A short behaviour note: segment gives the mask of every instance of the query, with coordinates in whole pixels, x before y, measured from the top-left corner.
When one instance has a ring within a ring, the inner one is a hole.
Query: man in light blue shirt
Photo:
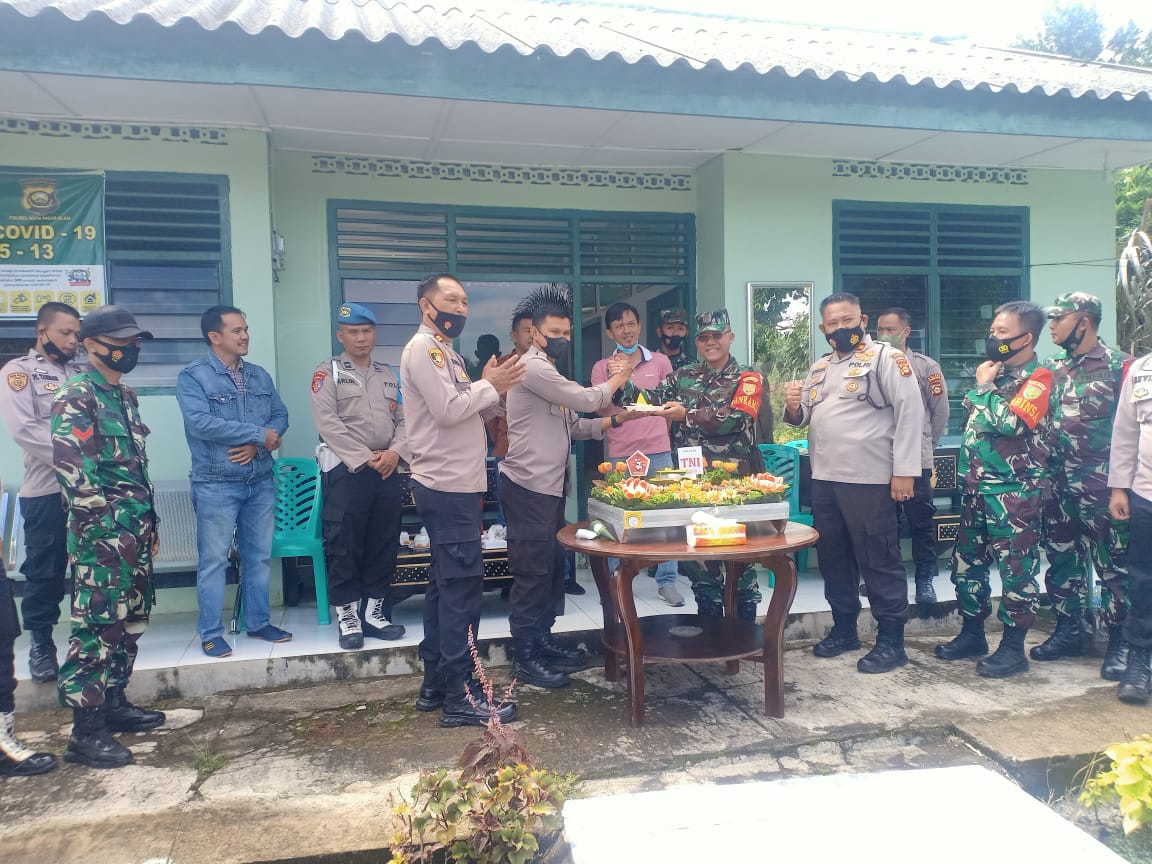
[[[242,311],[232,306],[215,306],[202,313],[201,332],[211,351],[182,370],[177,380],[177,397],[192,458],[191,481],[193,507],[196,511],[198,559],[197,588],[199,609],[198,632],[205,655],[216,658],[230,656],[232,648],[223,638],[222,610],[228,558],[234,535],[239,553],[245,628],[249,637],[271,642],[287,642],[293,635],[269,623],[269,567],[276,496],[272,456],[288,426],[288,412],[265,369],[244,361],[249,345],[248,327]]]

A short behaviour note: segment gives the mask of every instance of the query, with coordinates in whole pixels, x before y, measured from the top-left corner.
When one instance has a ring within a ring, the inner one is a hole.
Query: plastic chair
[[[782,479],[789,485],[788,494],[788,502],[790,506],[790,521],[813,527],[814,521],[811,513],[801,513],[799,501],[799,484],[800,450],[792,445],[796,442],[785,445],[763,443],[759,445],[766,470]],[[796,553],[798,570],[807,571],[808,550],[804,549]]]
[[[331,622],[328,598],[327,577],[321,528],[322,501],[319,468],[314,459],[300,458],[275,459],[274,466],[277,493],[271,555],[278,558],[293,557],[307,557],[311,559],[314,573],[318,620],[320,625],[327,625]]]

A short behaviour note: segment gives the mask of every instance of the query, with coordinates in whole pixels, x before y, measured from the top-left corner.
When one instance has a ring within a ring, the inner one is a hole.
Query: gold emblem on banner
[[[59,207],[56,189],[57,180],[49,178],[26,178],[21,181],[23,190],[22,205],[26,211],[39,215],[53,214]]]

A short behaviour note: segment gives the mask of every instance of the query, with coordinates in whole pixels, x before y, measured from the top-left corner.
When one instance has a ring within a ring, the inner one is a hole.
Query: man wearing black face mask
[[[512,673],[517,680],[540,687],[559,688],[570,683],[566,669],[581,668],[587,656],[582,650],[563,647],[550,634],[563,600],[564,560],[554,538],[564,523],[565,500],[571,488],[568,464],[573,439],[601,439],[608,428],[615,428],[639,415],[629,411],[592,419],[579,419],[577,412],[595,412],[610,406],[612,397],[631,377],[631,365],[620,363],[606,382],[586,388],[562,376],[554,364],[570,351],[572,329],[570,297],[567,293],[545,288],[527,297],[518,308],[531,312],[533,342],[523,357],[526,369],[523,383],[510,389],[507,399],[508,454],[500,465],[498,493],[507,522],[509,569],[513,578],[509,619],[515,654]]]
[[[1079,656],[1084,652],[1081,623],[1092,564],[1101,581],[1101,607],[1096,625],[1108,629],[1109,642],[1100,673],[1107,680],[1120,680],[1127,665],[1122,629],[1130,603],[1125,555],[1128,539],[1128,523],[1114,521],[1109,512],[1110,494],[1108,481],[1113,419],[1130,357],[1108,346],[1097,336],[1103,306],[1097,297],[1079,291],[1060,296],[1046,311],[1052,340],[1063,349],[1043,364],[1053,372],[1052,417],[1055,439],[1050,468],[1055,492],[1045,505],[1044,547],[1049,566],[1045,579],[1046,590],[1056,613],[1056,630],[1046,642],[1031,649],[1030,658],[1043,661]]]
[[[1049,409],[1053,375],[1039,365],[1034,350],[1045,320],[1041,308],[1027,301],[1012,301],[997,308],[986,345],[987,360],[976,367],[975,386],[965,395],[966,420],[958,470],[963,488],[961,523],[953,557],[952,578],[963,623],[961,633],[948,643],[935,646],[936,657],[950,661],[984,656],[989,651],[983,623],[991,613],[989,567],[997,562],[1003,587],[998,616],[1004,627],[1001,643],[993,654],[976,662],[976,672],[983,677],[1007,678],[1030,668],[1023,648],[1027,631],[1035,623],[1042,504],[1048,482],[1051,431]]]
[[[60,487],[53,464],[50,428],[52,400],[64,383],[84,370],[72,361],[76,352],[80,321],[79,312],[69,304],[50,302],[43,305],[37,315],[36,343],[28,353],[9,362],[0,372],[0,412],[12,439],[23,450],[25,469],[19,499],[25,539],[25,557],[20,569],[26,578],[22,607],[24,626],[31,636],[29,667],[32,681],[45,682],[57,679],[58,663],[52,630],[59,620],[59,608],[67,589],[66,569],[67,563],[65,516]]]
[[[685,345],[687,337],[687,313],[683,308],[663,309],[660,314],[661,324],[657,331],[660,338],[660,351],[668,357],[674,372],[685,366],[694,362],[685,349]]]
[[[813,364],[805,381],[786,384],[784,421],[794,426],[807,426],[812,475],[812,513],[817,531],[819,564],[834,622],[832,630],[812,650],[816,656],[829,658],[861,648],[856,624],[861,608],[857,587],[862,577],[879,630],[874,648],[857,662],[858,671],[871,674],[889,672],[909,662],[903,645],[908,603],[906,576],[900,557],[897,505],[913,498],[915,477],[920,476],[923,405],[911,364],[903,352],[869,338],[865,331],[868,321],[855,294],[841,293],[828,296],[820,303],[821,330],[834,350]]]

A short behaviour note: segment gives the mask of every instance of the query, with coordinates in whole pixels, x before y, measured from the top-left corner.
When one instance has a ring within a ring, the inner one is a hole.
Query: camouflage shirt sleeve
[[[617,394],[617,398],[626,404],[635,403],[641,392],[650,404],[659,405],[672,401],[681,401],[679,376],[681,372],[673,371],[656,387],[645,390],[637,387],[629,380]]]
[[[90,386],[81,379],[65,387],[53,401],[51,425],[54,464],[66,499],[71,521],[82,535],[87,537],[116,531],[113,512],[98,478],[101,438],[96,433],[97,400]]]
[[[964,401],[970,412],[968,422],[970,428],[977,433],[989,433],[1005,437],[1018,437],[1030,431],[1022,419],[1010,410],[1009,405],[1011,397],[1002,396],[1000,391],[1006,387],[1011,387],[1013,395],[1021,383],[1014,378],[1009,383],[999,383],[997,389],[986,392],[980,392],[976,389],[970,390]]]

